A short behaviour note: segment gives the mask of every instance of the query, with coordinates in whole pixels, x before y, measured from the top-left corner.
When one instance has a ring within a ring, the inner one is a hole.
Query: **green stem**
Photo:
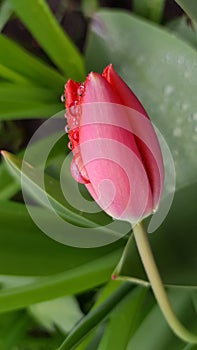
[[[147,233],[142,222],[137,224],[133,227],[133,231],[136,242],[140,256],[153,291],[156,299],[165,318],[169,325],[176,335],[184,341],[191,343],[197,343],[197,336],[189,332],[180,322],[177,318],[172,309],[166,292],[163,285],[159,272],[154,259],[148,238]]]

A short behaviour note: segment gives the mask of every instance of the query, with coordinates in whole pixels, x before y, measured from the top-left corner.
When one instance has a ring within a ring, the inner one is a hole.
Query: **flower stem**
[[[177,318],[172,309],[166,292],[164,287],[157,267],[154,259],[148,238],[147,233],[142,222],[137,224],[133,227],[133,231],[136,242],[141,259],[156,299],[165,318],[169,325],[176,335],[186,342],[193,343],[197,343],[197,336],[189,332],[180,322]]]

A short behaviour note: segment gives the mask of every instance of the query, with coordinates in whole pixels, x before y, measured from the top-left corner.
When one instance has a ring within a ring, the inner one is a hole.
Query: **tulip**
[[[101,207],[114,218],[128,221],[132,224],[133,234],[142,262],[158,304],[166,320],[176,335],[186,342],[197,343],[197,336],[189,332],[178,320],[172,309],[153,256],[146,230],[141,220],[155,211],[159,204],[162,194],[164,179],[164,170],[162,156],[158,140],[155,131],[145,110],[135,95],[115,71],[111,64],[105,68],[102,75],[93,72],[88,75],[84,84],[79,83],[69,80],[65,87],[66,107],[68,124],[66,128],[70,138],[69,146],[74,155],[71,165],[71,173],[78,182],[84,183],[91,195]],[[112,279],[117,278],[118,268],[112,276]]]
[[[145,110],[135,95],[121,78],[110,63],[101,74],[91,72],[83,84],[69,79],[65,87],[67,125],[66,129],[70,140],[68,147],[72,150],[74,156],[71,165],[71,171],[74,178],[79,182],[84,184],[97,203],[112,217],[134,223],[149,215],[155,211],[159,204],[163,188],[164,174],[162,156],[158,140],[155,131]]]

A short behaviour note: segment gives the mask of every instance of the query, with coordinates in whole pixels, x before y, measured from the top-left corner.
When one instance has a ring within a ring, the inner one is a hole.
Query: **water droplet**
[[[69,118],[68,117],[66,113],[64,115],[65,119]]]
[[[171,58],[171,56],[168,52],[166,55],[166,57],[165,57],[167,62],[170,62]]]
[[[190,76],[190,73],[187,71],[184,72],[184,76],[187,80]]]
[[[156,213],[158,208],[153,208],[153,214],[155,214]]]
[[[178,156],[179,155],[179,151],[175,149],[173,152],[174,156]]]
[[[167,85],[164,89],[164,95],[168,96],[172,94],[174,91],[174,87],[171,85]]]
[[[72,136],[75,141],[78,141],[79,139],[79,132],[78,131],[74,131]]]
[[[84,92],[85,88],[83,84],[81,84],[77,90],[77,94],[80,96],[82,96]]]
[[[78,163],[80,163],[80,160],[79,159],[74,157],[71,163],[71,167],[70,167],[73,178],[78,182],[84,184],[86,184],[90,182],[86,171],[85,175],[86,175],[85,177],[83,176],[81,171],[79,171],[79,168]]]
[[[191,117],[192,117],[193,121],[197,121],[197,112],[196,112],[194,113],[193,113]]]
[[[70,106],[69,110],[71,115],[75,117],[79,116],[80,112],[80,104],[79,106],[77,101],[75,101],[72,106]]]
[[[180,137],[182,135],[182,131],[180,127],[176,127],[173,132],[173,135],[176,137]]]
[[[65,94],[62,94],[60,98],[61,102],[64,103],[65,101]]]
[[[87,172],[85,168],[86,167],[84,167],[80,169],[81,176],[84,178],[87,178],[88,177]]]
[[[182,56],[178,57],[178,61],[177,59],[178,64],[183,64],[184,62],[184,58],[185,57]]]
[[[178,125],[182,124],[183,120],[182,118],[177,118],[177,124],[180,124]]]
[[[137,63],[140,64],[144,63],[145,59],[144,56],[139,56],[137,59]]]
[[[65,127],[65,132],[68,133],[69,133],[70,129],[68,123]]]
[[[70,140],[68,143],[68,147],[71,151],[72,149],[72,144]]]
[[[197,142],[197,135],[194,135],[192,139],[193,139],[194,142]]]
[[[182,110],[185,111],[188,109],[189,105],[187,103],[183,103],[181,107]]]

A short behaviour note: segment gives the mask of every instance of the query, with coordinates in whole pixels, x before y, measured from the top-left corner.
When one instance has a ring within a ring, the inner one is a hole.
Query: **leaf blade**
[[[83,79],[85,74],[85,70],[83,61],[82,57],[76,48],[68,37],[63,31],[56,20],[49,8],[47,4],[44,0],[29,0],[28,3],[24,0],[9,0],[13,7],[13,8],[20,18],[43,48],[55,64],[65,73],[67,77],[71,77],[74,79]],[[36,22],[34,19],[36,16]]]

